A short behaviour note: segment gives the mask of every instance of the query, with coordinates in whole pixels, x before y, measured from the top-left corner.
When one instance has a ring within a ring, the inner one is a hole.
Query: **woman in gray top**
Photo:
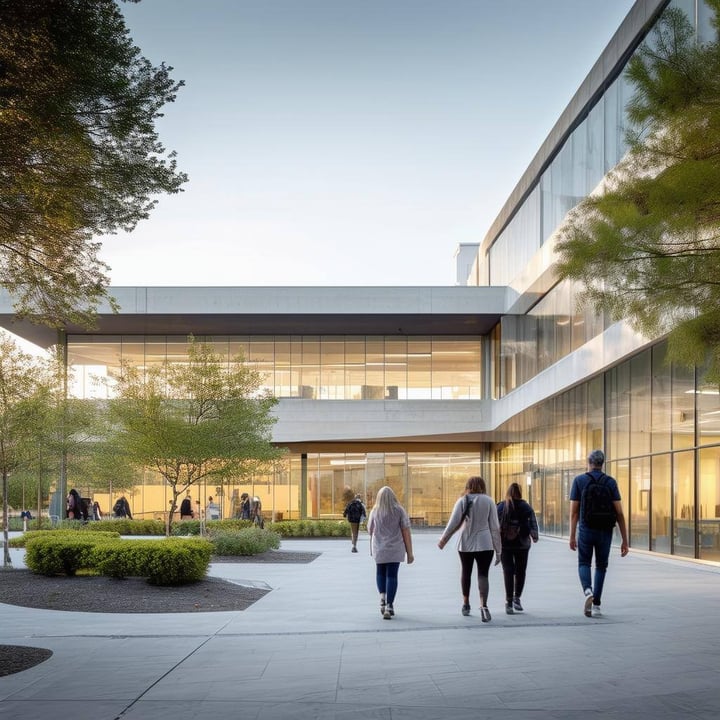
[[[466,483],[465,494],[456,502],[445,530],[438,543],[440,549],[444,548],[452,535],[462,528],[457,544],[461,565],[461,589],[463,598],[462,615],[466,616],[470,614],[470,603],[469,598],[473,565],[477,563],[481,616],[482,622],[491,621],[491,615],[487,605],[489,589],[489,570],[494,551],[496,558],[495,564],[499,564],[502,550],[496,503],[486,494],[486,482],[480,477],[471,477]]]
[[[367,526],[371,542],[371,551],[376,563],[376,582],[380,597],[380,609],[384,619],[390,619],[394,614],[394,601],[397,590],[399,565],[407,556],[407,563],[411,564],[414,560],[409,518],[390,487],[384,486],[378,492],[374,507],[370,514]]]

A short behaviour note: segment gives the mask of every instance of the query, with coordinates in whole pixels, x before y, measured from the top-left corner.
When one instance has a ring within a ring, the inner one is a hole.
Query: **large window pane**
[[[720,447],[702,448],[699,453],[699,495],[698,499],[699,547],[699,558],[707,560],[720,561]]]
[[[345,398],[356,400],[361,398],[362,387],[366,385],[366,370],[365,359],[366,344],[364,339],[346,338],[345,347],[345,355],[346,361],[345,372]]]
[[[388,399],[407,399],[407,375],[408,371],[407,352],[407,337],[401,337],[399,338],[387,338],[385,344],[385,397]]]
[[[702,383],[698,385],[698,390],[696,398],[697,402],[698,421],[697,425],[698,439],[698,445],[705,445],[720,443],[720,394],[717,384]]]
[[[651,468],[650,458],[632,459],[630,466],[630,496],[629,500],[630,512],[630,544],[634,547],[647,550],[649,546],[649,524],[650,504]]]
[[[669,454],[652,457],[652,489],[650,502],[652,511],[651,520],[651,538],[650,549],[664,553],[670,553],[671,549],[670,538],[671,496],[671,463]]]
[[[432,347],[430,338],[413,337],[408,339],[408,399],[431,399],[431,369]]]
[[[673,454],[673,487],[674,541],[673,554],[689,557],[695,557],[695,454],[691,451]]]
[[[320,399],[338,400],[344,398],[345,389],[344,382],[345,343],[343,338],[331,337],[322,337],[321,341],[320,376],[320,390],[319,395]]]
[[[608,442],[606,454],[610,457],[617,459],[629,457],[629,432],[630,426],[629,422],[630,406],[630,364],[626,362],[607,372],[606,377],[606,398]]]
[[[686,449],[694,446],[695,413],[695,377],[692,369],[677,365],[672,366],[672,394],[673,398],[672,419],[672,437],[673,449]]]
[[[652,427],[651,418],[651,355],[650,351],[645,351],[630,360],[631,384],[630,415],[630,456],[649,454],[651,447],[651,431]]]
[[[652,349],[652,424],[651,443],[653,452],[663,452],[671,449],[671,427],[672,403],[670,366],[665,361],[666,347],[664,343]]]

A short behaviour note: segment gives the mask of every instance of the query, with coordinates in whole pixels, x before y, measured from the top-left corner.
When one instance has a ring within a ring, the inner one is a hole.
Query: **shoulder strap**
[[[591,482],[595,482],[597,483],[604,484],[605,478],[607,477],[602,471],[598,478],[595,477],[589,472],[584,473],[589,477]]]

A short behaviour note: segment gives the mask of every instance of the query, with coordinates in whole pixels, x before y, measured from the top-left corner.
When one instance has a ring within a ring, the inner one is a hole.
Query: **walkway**
[[[501,568],[491,569],[491,623],[481,623],[475,598],[471,617],[460,616],[459,565],[454,549],[436,549],[437,532],[415,532],[416,563],[401,567],[395,619],[382,620],[374,587],[374,565],[364,536],[359,554],[351,554],[347,540],[288,540],[282,548],[323,552],[312,564],[216,564],[210,574],[236,581],[266,583],[274,590],[245,612],[153,615],[122,615],[35,610],[0,604],[0,643],[46,647],[55,653],[49,660],[27,671],[0,678],[0,717],[30,720],[69,718],[76,720],[302,719],[463,720],[629,719],[716,719],[720,710],[720,643],[718,639],[720,568],[633,553],[623,560],[614,549],[603,602],[605,618],[585,619],[574,558],[564,541],[542,538],[531,553],[524,614],[504,615]]]

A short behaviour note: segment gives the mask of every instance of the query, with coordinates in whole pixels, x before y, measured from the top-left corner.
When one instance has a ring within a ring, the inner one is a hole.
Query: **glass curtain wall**
[[[425,336],[421,337],[369,336],[256,336],[252,337],[208,337],[218,353],[229,358],[241,356],[264,376],[264,387],[279,398],[334,400],[474,400],[482,398],[482,338],[473,336]],[[72,336],[68,337],[68,354],[72,377],[71,394],[80,398],[107,397],[112,391],[106,382],[124,361],[140,367],[186,358],[187,338],[174,336],[141,337],[131,336]]]
[[[628,126],[626,108],[632,94],[632,88],[622,72],[607,88],[559,148],[554,157],[490,248],[486,259],[480,259],[477,281],[487,277],[490,285],[510,285],[541,246],[555,233],[571,210],[598,187],[604,176],[621,161],[627,151],[626,132]],[[672,0],[668,6],[681,9],[696,28],[699,41],[715,40],[710,10],[702,0]],[[652,33],[645,37],[652,43]]]
[[[587,452],[596,447],[604,448],[609,459],[606,471],[618,480],[632,548],[720,561],[720,390],[703,382],[704,368],[694,370],[666,363],[664,342],[642,352],[584,384],[524,412],[500,431],[531,437],[533,442],[517,441],[495,450],[493,467],[495,486],[504,490],[510,482],[523,480],[526,496],[532,491],[533,505],[543,532],[566,536],[569,513],[569,489],[573,476],[585,471]]]

